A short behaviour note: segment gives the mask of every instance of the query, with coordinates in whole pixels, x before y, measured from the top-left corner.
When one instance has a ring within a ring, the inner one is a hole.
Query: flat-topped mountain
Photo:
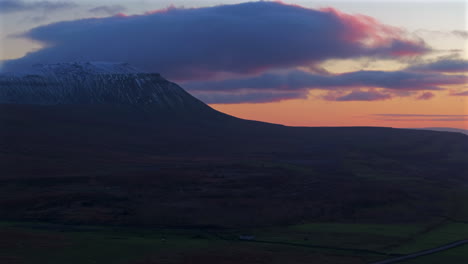
[[[176,84],[168,81],[156,73],[147,73],[139,70],[125,63],[87,62],[82,63],[36,64],[26,71],[21,73],[7,73],[0,75],[0,103],[53,105],[60,104],[72,104],[83,105],[97,104],[120,105],[130,105],[142,107],[152,107],[161,109],[181,111],[214,111],[200,101],[189,94]]]

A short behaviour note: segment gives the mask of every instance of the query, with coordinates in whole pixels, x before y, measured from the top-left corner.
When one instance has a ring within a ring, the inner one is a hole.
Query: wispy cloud
[[[215,93],[211,92],[201,93],[195,93],[196,97],[206,103],[211,104],[226,104],[249,103],[256,103],[277,102],[290,99],[306,99],[308,94],[306,91],[288,91],[282,92],[260,91],[248,91],[244,92],[239,92],[233,93],[225,92]]]
[[[217,94],[223,94],[220,98],[224,103],[226,94],[230,94],[234,97],[236,93],[242,93],[244,98],[248,92],[254,94],[258,101],[263,93],[268,96],[264,99],[273,98],[271,94],[276,93],[275,100],[285,99],[291,99],[295,93],[300,99],[312,89],[328,91],[326,95],[319,97],[326,100],[343,101],[369,101],[386,100],[395,97],[412,96],[419,91],[425,91],[415,97],[420,100],[429,100],[436,95],[430,91],[444,90],[443,85],[465,84],[468,77],[460,75],[446,75],[435,73],[427,73],[398,71],[394,72],[378,71],[361,71],[338,74],[331,74],[323,75],[296,70],[283,73],[269,73],[247,78],[236,78],[217,81],[197,82],[187,82],[182,86],[195,94],[204,94],[211,93],[210,102],[215,102]],[[283,99],[282,96],[284,92],[289,92]]]
[[[468,39],[468,31],[466,30],[456,30],[452,31],[452,35],[453,34],[456,36],[460,37],[464,39]]]
[[[342,96],[334,97],[332,97],[328,96],[324,98],[328,100],[339,101],[375,101],[386,100],[392,98],[392,95],[388,93],[385,93],[377,91],[354,91],[350,93]]]
[[[390,118],[387,118],[383,119],[379,119],[382,121],[402,122],[424,122],[445,121],[449,122],[460,121],[468,121],[468,118],[426,118],[428,119],[420,118],[416,118],[400,119]]]
[[[397,90],[415,91],[422,90],[444,90],[440,86],[444,85],[463,84],[468,80],[468,77],[460,75],[451,75],[419,73],[402,71],[361,71],[332,75],[320,75],[297,70],[284,73],[275,74],[270,73],[248,78],[239,78],[208,82],[192,82],[185,85],[189,90],[208,91],[233,90],[248,89],[255,90],[264,89],[287,90],[310,89],[326,89],[349,88],[383,88]]]
[[[423,63],[411,66],[406,69],[410,71],[433,72],[449,72],[453,73],[468,72],[468,61],[463,59],[439,59],[439,60]]]
[[[113,15],[126,11],[127,8],[121,5],[102,5],[89,9],[88,11],[95,14],[102,14]]]
[[[441,37],[439,38],[455,37],[459,38],[466,39],[468,38],[468,31],[466,30],[450,30],[452,31],[444,30],[433,30],[423,29],[419,29],[414,32],[414,34],[415,34],[422,37]]]
[[[41,10],[48,11],[60,9],[72,8],[78,5],[72,2],[50,1],[33,1],[33,2],[18,0],[0,0],[0,13],[13,13],[17,12],[30,11]]]
[[[468,121],[468,115],[458,114],[401,114],[375,114],[370,116],[372,116],[378,120],[382,121],[401,122],[432,122],[436,121],[441,122],[451,122],[464,121]]]
[[[418,96],[417,97],[418,100],[427,100],[432,99],[435,95],[434,93],[430,92],[425,92],[423,93]]]
[[[454,118],[467,117],[468,119],[468,115],[460,114],[448,114],[450,115],[444,114],[375,114],[372,116],[391,117],[456,117]]]
[[[464,91],[462,92],[454,92],[449,95],[456,96],[468,96],[468,91]]]

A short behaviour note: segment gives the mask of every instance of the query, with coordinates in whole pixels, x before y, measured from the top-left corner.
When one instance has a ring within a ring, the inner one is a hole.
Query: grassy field
[[[182,263],[366,263],[391,257],[380,254],[362,251],[358,249],[387,253],[406,254],[433,247],[468,237],[468,224],[447,223],[436,226],[429,230],[427,225],[406,225],[314,223],[274,228],[248,229],[197,229],[151,228],[151,229],[96,226],[74,226],[24,222],[1,222],[0,227],[0,263],[45,263],[49,264],[62,263],[78,264],[105,263],[129,264]],[[467,247],[464,246],[406,262],[404,263],[463,263],[468,260]],[[244,241],[237,239],[242,234],[255,235],[255,241]]]
[[[436,254],[429,255],[406,261],[400,263],[405,264],[429,264],[452,263],[468,263],[468,245],[463,246],[459,247],[448,250],[449,251],[440,252]]]
[[[437,247],[454,241],[468,239],[468,224],[462,223],[446,223],[439,226],[428,232],[426,232],[415,237],[406,243],[394,249],[395,252],[406,254],[419,251],[424,249]],[[468,260],[468,251],[464,251],[457,249],[453,249],[441,254],[449,256],[458,257],[464,257],[467,262]]]

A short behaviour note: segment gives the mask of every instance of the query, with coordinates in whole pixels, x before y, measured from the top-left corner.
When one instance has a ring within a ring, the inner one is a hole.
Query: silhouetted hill
[[[453,132],[462,133],[468,135],[468,130],[464,129],[453,128],[443,127],[428,127],[426,128],[419,128],[417,129],[427,130],[438,131],[449,132]]]

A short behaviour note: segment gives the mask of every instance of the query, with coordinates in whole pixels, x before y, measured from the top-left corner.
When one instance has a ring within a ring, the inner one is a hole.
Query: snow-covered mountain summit
[[[176,84],[168,81],[156,73],[149,73],[141,71],[125,63],[93,62],[78,63],[37,64],[22,73],[8,73],[0,74],[0,103],[27,104],[104,104],[149,106],[168,109],[193,109],[210,108],[203,103],[189,94]]]
[[[31,70],[39,74],[50,75],[77,74],[128,74],[145,73],[145,72],[134,67],[127,63],[100,62],[85,62],[83,63],[77,62],[73,63],[67,63],[45,64],[38,64],[32,65]]]

